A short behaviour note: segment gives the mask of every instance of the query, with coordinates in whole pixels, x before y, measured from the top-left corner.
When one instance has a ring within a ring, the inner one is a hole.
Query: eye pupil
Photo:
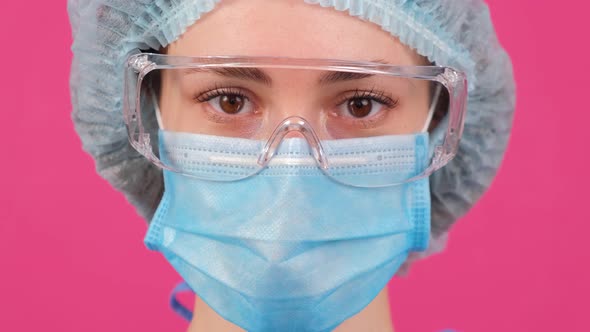
[[[239,112],[243,108],[244,104],[244,100],[245,99],[240,96],[236,95],[224,95],[220,97],[219,104],[222,110],[227,113],[230,114],[235,114]]]
[[[354,98],[349,101],[348,105],[348,109],[351,115],[358,118],[365,117],[371,113],[372,107],[372,102],[370,99],[364,98]]]

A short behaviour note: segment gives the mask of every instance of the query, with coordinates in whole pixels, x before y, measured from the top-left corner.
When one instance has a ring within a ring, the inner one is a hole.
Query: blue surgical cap
[[[450,226],[468,211],[489,186],[498,169],[506,148],[511,128],[515,103],[515,87],[510,59],[497,40],[486,4],[480,0],[303,0],[309,3],[334,8],[366,21],[373,22],[438,65],[453,67],[466,72],[469,83],[469,90],[466,123],[458,154],[450,163],[431,176],[432,213],[431,246],[426,253],[441,250]],[[98,173],[124,194],[146,220],[150,220],[160,200],[163,190],[162,171],[130,147],[122,115],[124,62],[127,57],[142,50],[159,49],[175,41],[204,14],[214,9],[219,0],[68,0],[68,8],[73,34],[73,58],[70,83],[73,110],[72,117],[84,148],[95,160]],[[430,136],[433,144],[442,139],[443,133],[436,131]]]

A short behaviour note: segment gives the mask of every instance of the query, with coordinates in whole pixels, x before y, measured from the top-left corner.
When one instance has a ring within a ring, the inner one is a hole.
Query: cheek
[[[417,90],[414,92],[415,94],[412,98],[408,98],[408,102],[406,105],[402,105],[403,111],[397,120],[404,124],[404,127],[410,132],[418,132],[422,130],[427,121],[428,115],[431,105],[431,101],[430,90],[427,84],[423,84],[419,82]]]
[[[186,104],[191,99],[184,96],[184,92],[179,89],[178,86],[172,78],[164,74],[163,77],[160,89],[159,106],[161,113],[161,117],[164,128],[169,130],[173,129],[178,130],[186,129],[184,127],[188,122],[183,118],[182,113],[177,111],[191,106]]]

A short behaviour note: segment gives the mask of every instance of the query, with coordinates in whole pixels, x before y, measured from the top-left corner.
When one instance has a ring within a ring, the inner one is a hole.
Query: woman
[[[150,1],[70,1],[69,8],[74,34],[72,77],[73,118],[86,150],[96,159],[98,171],[128,198],[151,224],[145,241],[149,248],[161,251],[197,295],[194,314],[172,302],[192,322],[189,331],[392,331],[386,284],[395,273],[404,273],[411,261],[443,248],[450,225],[470,208],[488,186],[499,165],[508,139],[514,105],[514,87],[509,59],[496,40],[485,5],[478,1],[302,1],[298,0]]]

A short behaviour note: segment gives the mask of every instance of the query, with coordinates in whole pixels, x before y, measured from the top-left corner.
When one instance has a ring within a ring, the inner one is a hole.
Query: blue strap
[[[193,315],[192,311],[178,301],[177,296],[179,293],[186,292],[193,292],[192,290],[186,282],[180,282],[175,286],[170,295],[170,305],[173,310],[187,321],[192,321]]]

